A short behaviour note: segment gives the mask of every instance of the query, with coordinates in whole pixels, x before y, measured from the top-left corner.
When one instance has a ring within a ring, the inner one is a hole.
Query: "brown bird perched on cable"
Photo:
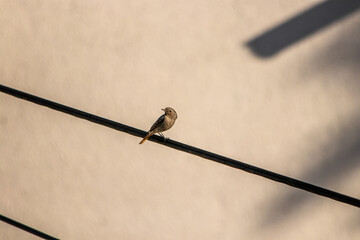
[[[157,119],[157,121],[153,124],[148,132],[148,133],[142,140],[139,144],[141,144],[147,140],[150,137],[156,133],[157,133],[163,137],[165,136],[161,133],[171,128],[174,124],[176,119],[177,119],[177,115],[176,111],[173,108],[169,107],[164,108],[166,109],[162,109],[165,113]]]

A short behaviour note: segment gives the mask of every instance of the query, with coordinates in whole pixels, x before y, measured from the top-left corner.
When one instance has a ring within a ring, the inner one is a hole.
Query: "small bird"
[[[157,119],[157,121],[153,124],[148,132],[148,133],[142,140],[139,144],[141,144],[147,140],[150,137],[156,133],[158,133],[163,137],[165,136],[161,133],[171,128],[174,124],[176,119],[177,119],[177,115],[176,111],[173,108],[169,107],[164,108],[166,109],[162,109],[165,113]]]

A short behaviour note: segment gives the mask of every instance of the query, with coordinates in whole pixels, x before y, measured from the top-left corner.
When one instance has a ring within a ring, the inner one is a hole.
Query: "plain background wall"
[[[173,128],[165,133],[166,137],[359,198],[360,158],[359,68],[360,34],[360,15],[355,12],[310,35],[271,57],[263,58],[253,53],[246,44],[253,38],[317,5],[319,1],[282,0],[272,1],[249,0],[235,1],[85,1],[77,0],[39,1],[0,1],[0,82],[5,85],[126,124],[146,131],[161,113],[161,108],[168,106],[174,107],[180,116]],[[62,239],[321,239],[360,239],[360,213],[358,209],[332,200],[294,189],[278,183],[149,142],[139,146],[140,139],[0,93],[0,204],[1,214]],[[31,235],[0,221],[0,239],[38,239]]]

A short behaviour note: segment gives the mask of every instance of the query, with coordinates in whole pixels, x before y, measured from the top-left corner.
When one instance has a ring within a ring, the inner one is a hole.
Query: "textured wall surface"
[[[45,98],[145,130],[162,114],[161,108],[168,106],[175,108],[179,116],[175,126],[164,135],[173,139],[349,195],[360,199],[360,96],[360,15],[355,11],[336,19],[271,56],[264,57],[249,48],[248,43],[272,28],[287,23],[298,15],[300,24],[295,27],[301,35],[305,28],[314,24],[306,14],[322,2],[312,0],[168,1],[98,1],[67,0],[57,1],[10,1],[0,0],[0,83]],[[357,208],[299,190],[150,142],[140,145],[138,138],[0,93],[0,214],[62,239],[280,239],[328,239],[360,239],[360,212]],[[0,239],[38,239],[28,233],[0,221]],[[281,39],[291,34],[283,30],[277,37]]]

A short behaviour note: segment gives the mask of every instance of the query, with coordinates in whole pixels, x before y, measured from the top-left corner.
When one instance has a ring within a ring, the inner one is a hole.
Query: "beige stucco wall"
[[[148,129],[164,107],[171,106],[177,110],[179,117],[174,127],[165,133],[167,137],[359,198],[360,160],[359,63],[360,37],[360,15],[354,13],[298,42],[275,56],[263,59],[253,54],[246,45],[250,39],[316,5],[319,1],[288,0],[268,1],[253,0],[231,1],[8,1],[1,0],[0,5],[0,83],[144,130]],[[150,142],[139,146],[140,139],[0,93],[0,213],[35,228],[62,239],[326,239],[360,239],[360,211],[356,208],[305,192]],[[0,221],[0,239],[37,239],[31,235]]]

